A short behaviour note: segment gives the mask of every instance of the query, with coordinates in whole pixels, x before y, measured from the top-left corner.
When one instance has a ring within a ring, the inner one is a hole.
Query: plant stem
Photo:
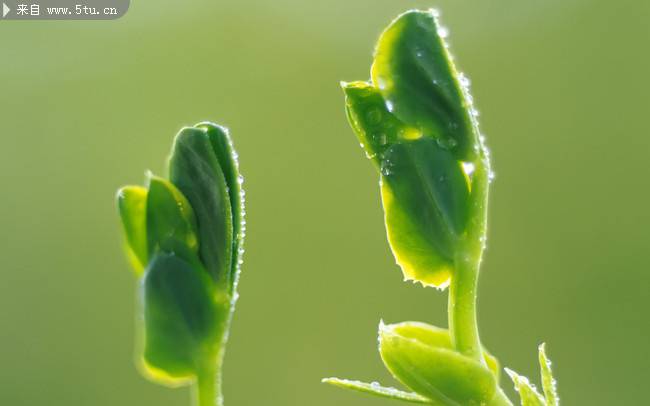
[[[489,161],[485,155],[485,151],[482,147],[481,157],[476,163],[476,168],[472,178],[472,198],[469,210],[469,219],[468,230],[463,242],[462,247],[454,260],[455,271],[452,277],[449,295],[448,315],[451,338],[457,351],[478,361],[485,364],[477,325],[476,304],[477,289],[479,270],[483,253],[487,222],[487,210],[489,183]]]
[[[513,406],[512,402],[510,400],[505,394],[501,388],[497,386],[497,392],[494,397],[489,404],[489,406]]]
[[[478,279],[478,262],[467,256],[463,256],[456,261],[456,272],[451,281],[449,296],[448,315],[449,320],[450,334],[456,350],[469,357],[473,358],[482,363],[484,363],[483,355],[478,331],[476,311],[476,291]]]
[[[223,357],[220,353],[217,357],[206,357],[206,361],[204,366],[198,375],[193,395],[193,404],[197,406],[223,406],[222,384],[221,367],[221,361]]]

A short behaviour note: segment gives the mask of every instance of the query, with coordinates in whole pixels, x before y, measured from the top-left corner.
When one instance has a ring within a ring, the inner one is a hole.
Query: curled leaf
[[[149,191],[147,197],[147,213],[146,218],[149,255],[151,258],[159,251],[174,253],[183,257],[186,261],[191,262],[195,260],[199,245],[196,233],[197,226],[193,210],[188,201],[178,189],[168,181],[159,177],[151,176],[149,180]]]
[[[199,249],[200,257],[205,267],[215,281],[222,281],[216,287],[230,290],[229,278],[231,273],[233,245],[233,220],[230,196],[223,171],[213,148],[208,132],[205,128],[188,127],[181,130],[175,140],[169,164],[170,168],[170,181],[177,186],[190,202],[196,216],[200,244]]]
[[[141,275],[145,268],[148,260],[148,254],[146,230],[146,211],[147,189],[139,186],[126,186],[119,189],[117,196],[118,207],[125,239],[127,254],[134,269],[137,275]]]
[[[243,179],[239,171],[238,156],[234,148],[228,131],[226,128],[210,122],[203,122],[196,125],[197,128],[205,130],[219,164],[223,172],[230,202],[232,217],[232,256],[230,274],[228,278],[231,294],[234,289],[238,276],[239,268],[242,261],[243,247],[243,243],[245,232],[245,227],[244,192],[242,187]]]
[[[428,333],[418,329],[381,325],[379,331],[380,353],[385,365],[396,379],[415,392],[425,397],[444,404],[475,405],[487,404],[495,395],[497,382],[495,376],[488,368],[478,361],[462,355],[451,349],[436,345],[431,345],[432,340],[437,343],[443,340],[439,332],[433,331]]]

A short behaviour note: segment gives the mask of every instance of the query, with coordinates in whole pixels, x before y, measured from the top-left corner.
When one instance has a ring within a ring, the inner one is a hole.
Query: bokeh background
[[[556,368],[565,405],[646,405],[649,370],[649,176],[650,8],[645,1],[550,0],[436,1],[359,0],[192,1],[135,1],[125,18],[110,22],[0,22],[0,405],[188,405],[188,391],[151,385],[137,373],[133,362],[135,282],[123,254],[113,193],[122,184],[142,182],[146,168],[162,175],[173,135],[181,126],[208,119],[230,126],[239,151],[248,199],[248,237],[241,291],[225,368],[227,405],[389,405],[394,403],[321,385],[319,378],[332,375],[395,384],[384,370],[375,348],[378,319],[394,322],[412,319],[445,326],[446,294],[403,282],[386,243],[376,177],[346,122],[338,80],[367,79],[373,45],[382,28],[401,11],[413,7],[440,7],[460,67],[470,77],[498,174],[492,190],[489,246],[480,283],[480,325],[484,342],[506,365],[537,380],[536,347],[546,340]]]

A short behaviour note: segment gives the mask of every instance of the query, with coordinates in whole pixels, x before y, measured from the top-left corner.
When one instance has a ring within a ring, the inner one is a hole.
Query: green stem
[[[497,392],[493,399],[490,401],[489,406],[513,406],[513,405],[509,398],[508,398],[500,387],[497,387]]]
[[[204,366],[199,372],[193,394],[193,404],[196,406],[223,406],[222,383],[221,366],[222,354],[215,357],[206,357],[206,362]]]
[[[475,172],[472,179],[472,199],[469,210],[469,217],[468,230],[458,254],[454,260],[455,272],[451,279],[448,311],[449,317],[450,334],[456,350],[485,364],[477,325],[476,304],[478,277],[483,252],[487,221],[487,202],[489,186],[489,162],[486,157],[482,157],[477,163]]]
[[[478,278],[478,263],[472,259],[463,257],[456,260],[456,271],[451,280],[449,296],[448,314],[450,331],[451,336],[456,350],[465,355],[484,363],[483,355],[478,331],[476,311],[476,293]]]

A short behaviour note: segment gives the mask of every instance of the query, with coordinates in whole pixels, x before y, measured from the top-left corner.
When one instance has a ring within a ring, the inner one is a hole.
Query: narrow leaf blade
[[[547,406],[559,406],[559,397],[557,392],[556,381],[553,376],[551,366],[551,362],[547,356],[544,343],[539,346],[539,361],[541,370],[542,384],[543,389],[546,400]]]
[[[117,198],[119,212],[122,222],[123,230],[125,238],[127,253],[131,263],[137,275],[141,275],[143,272],[148,260],[146,228],[146,211],[147,189],[139,186],[125,186],[118,191]]]
[[[541,395],[537,392],[536,388],[531,384],[527,378],[518,374],[512,370],[505,368],[506,373],[510,376],[514,384],[515,388],[519,394],[522,406],[546,406],[545,402]]]
[[[326,378],[321,381],[325,383],[342,388],[349,389],[382,397],[397,400],[405,401],[413,403],[439,405],[443,405],[413,392],[406,392],[395,388],[382,386],[377,383],[368,383],[356,380],[352,380],[336,378]]]

